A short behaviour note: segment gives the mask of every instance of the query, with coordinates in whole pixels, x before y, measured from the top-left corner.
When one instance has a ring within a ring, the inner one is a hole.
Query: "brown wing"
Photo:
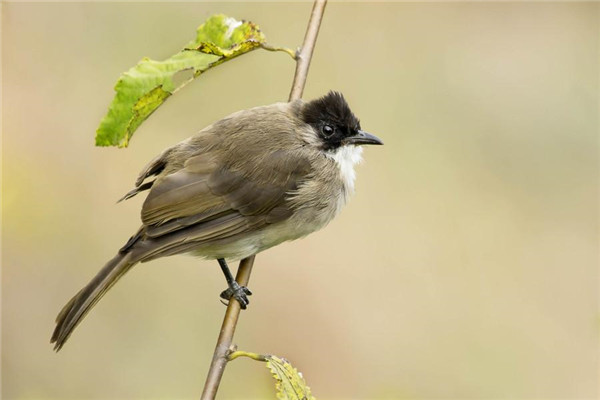
[[[155,181],[150,181],[143,183],[146,179],[159,174],[164,170],[167,163],[168,157],[174,148],[168,148],[148,163],[140,173],[137,178],[135,184],[136,187],[127,193],[121,198],[117,202],[123,201],[133,197],[143,191],[151,188]]]
[[[230,165],[219,161],[215,155],[210,153],[200,154],[190,157],[185,163],[182,169],[168,175],[159,177],[152,186],[142,208],[142,216],[145,246],[140,243],[139,250],[144,253],[143,260],[189,251],[201,244],[226,240],[242,234],[288,218],[293,213],[286,199],[289,192],[295,190],[298,186],[310,173],[310,163],[297,152],[288,152],[279,149],[261,158],[260,165],[246,165],[242,171],[238,165]]]

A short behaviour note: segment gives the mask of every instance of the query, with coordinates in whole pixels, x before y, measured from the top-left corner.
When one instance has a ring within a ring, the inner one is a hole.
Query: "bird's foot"
[[[229,288],[223,291],[220,295],[221,298],[228,301],[232,298],[238,301],[242,309],[246,309],[249,302],[248,296],[252,295],[252,293],[249,289],[244,286],[240,286],[237,282],[234,281]],[[229,304],[224,302],[222,303],[227,305]]]

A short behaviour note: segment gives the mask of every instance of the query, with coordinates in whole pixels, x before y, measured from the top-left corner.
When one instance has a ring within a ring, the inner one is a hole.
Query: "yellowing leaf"
[[[267,361],[267,365],[276,381],[277,397],[280,400],[317,400],[311,395],[310,390],[300,372],[295,368],[286,360],[273,355],[264,356]]]
[[[213,15],[198,28],[196,38],[177,54],[163,61],[156,61],[145,57],[135,66],[121,76],[115,87],[116,94],[96,133],[96,145],[126,147],[131,137],[140,124],[168,98],[179,89],[208,69],[259,47],[266,39],[256,24],[246,21],[239,21],[224,15]],[[186,71],[192,72],[187,79],[176,79]]]

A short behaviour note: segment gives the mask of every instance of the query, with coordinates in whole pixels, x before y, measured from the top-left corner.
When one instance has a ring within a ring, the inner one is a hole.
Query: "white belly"
[[[229,260],[239,260],[260,252],[277,245],[285,241],[296,240],[322,228],[329,223],[337,213],[337,205],[327,212],[322,211],[318,213],[312,212],[312,210],[301,210],[287,220],[267,226],[262,229],[248,233],[242,238],[234,242],[226,244],[210,245],[204,245],[200,248],[191,252],[192,255],[208,259],[225,258]]]

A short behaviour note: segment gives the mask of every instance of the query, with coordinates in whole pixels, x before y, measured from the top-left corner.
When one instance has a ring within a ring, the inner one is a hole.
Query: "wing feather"
[[[310,172],[310,164],[296,153],[286,154],[279,150],[264,157],[260,170],[265,171],[261,175],[254,168],[244,172],[233,166],[228,167],[226,162],[219,162],[214,152],[191,155],[180,170],[162,176],[159,175],[152,186],[142,208],[142,220],[144,224],[144,238],[137,248],[141,253],[140,262],[168,255],[190,251],[203,245],[218,242],[231,242],[246,233],[289,218],[292,214],[291,206],[287,200],[288,196]]]
[[[142,221],[147,225],[161,224],[170,220],[182,217],[186,217],[205,212],[210,209],[224,205],[222,197],[216,196],[211,192],[207,182],[209,178],[205,175],[192,173],[184,170],[172,174],[161,180],[159,184],[154,185],[144,203],[142,210]]]
[[[144,254],[139,260],[144,262],[157,258],[180,253],[193,250],[203,245],[213,244],[216,242],[231,241],[239,235],[249,231],[262,224],[261,218],[249,218],[241,216],[240,213],[230,212],[214,219],[192,225],[159,237],[146,239],[143,244],[136,249]]]
[[[145,232],[146,236],[153,238],[159,237],[166,234],[180,229],[183,227],[191,226],[200,222],[204,222],[209,221],[219,216],[225,212],[229,211],[229,207],[223,206],[207,210],[207,211],[196,214],[186,217],[180,217],[164,223],[160,225],[151,225],[146,227]]]

